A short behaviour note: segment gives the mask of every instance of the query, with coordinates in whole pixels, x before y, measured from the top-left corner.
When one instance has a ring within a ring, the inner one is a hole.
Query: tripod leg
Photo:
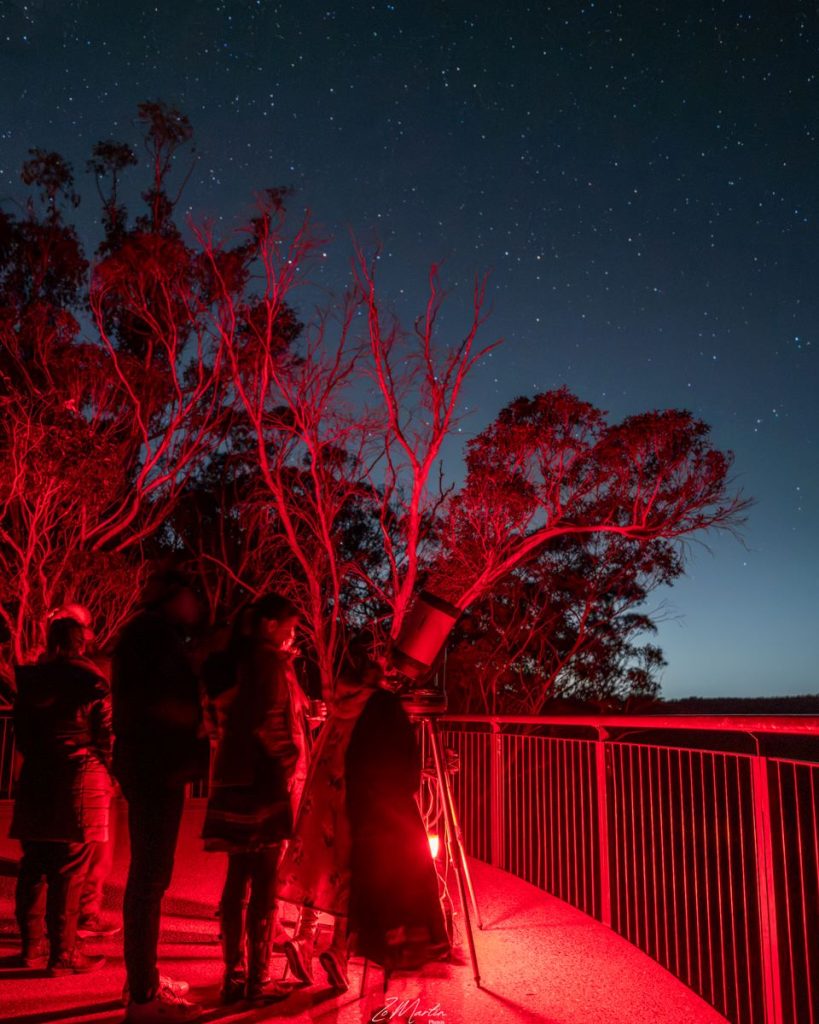
[[[466,854],[448,773],[444,770],[442,776],[444,802],[449,808],[449,817],[453,826],[453,836],[463,873],[464,879],[470,898],[473,913],[479,928],[483,929],[482,921],[476,898]],[[445,751],[435,723],[430,720],[430,730],[432,734],[433,743],[438,745],[441,765],[445,770]]]
[[[480,988],[480,976],[467,893],[467,878],[469,882],[469,889],[474,907],[475,902],[462,841],[458,827],[451,791],[449,787],[442,745],[435,724],[430,718],[426,722],[435,765],[439,788],[439,792],[443,805],[446,825],[450,840],[454,839],[458,854],[453,865],[457,879],[468,944],[475,983]]]

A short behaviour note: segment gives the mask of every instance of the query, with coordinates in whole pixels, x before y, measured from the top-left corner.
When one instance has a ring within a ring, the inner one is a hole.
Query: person
[[[437,878],[414,794],[420,784],[420,765],[413,731],[398,698],[384,689],[384,663],[370,656],[366,643],[352,642],[334,692],[328,719],[315,747],[293,837],[282,859],[276,895],[301,907],[299,926],[285,950],[290,968],[301,984],[312,984],[317,920],[321,911],[335,917],[331,944],[318,958],[331,986],[339,992],[347,989],[348,933],[357,933],[360,946],[373,961],[405,960],[399,929],[415,945],[414,963],[447,955],[449,949],[438,893]],[[361,874],[371,869],[361,843],[376,843],[377,897],[389,905],[383,914],[372,907],[373,894]],[[363,774],[385,772],[383,782],[364,783]],[[382,822],[372,819],[394,800],[395,806]],[[409,885],[408,893],[390,892],[384,885],[386,878],[398,891]],[[391,934],[390,958],[385,955],[386,930]],[[373,756],[368,762],[365,747],[373,741]],[[393,861],[388,870],[381,859],[386,854]],[[371,735],[382,725],[384,734]]]
[[[187,576],[173,570],[154,574],[143,589],[137,614],[126,624],[114,647],[112,662],[112,689],[114,741],[113,770],[127,804],[131,856],[123,903],[124,951],[127,1001],[126,1020],[132,1024],[194,1020],[202,1013],[201,1008],[185,998],[190,985],[159,975],[157,959],[162,899],[171,881],[187,783],[203,776],[207,770],[209,745],[202,726],[197,675],[192,666],[188,644],[190,632],[200,623],[202,605]]]
[[[46,967],[51,976],[85,973],[101,968],[106,958],[84,954],[76,938],[81,893],[95,843],[108,841],[111,741],[111,707],[107,682],[84,653],[83,628],[71,618],[58,618],[48,625],[46,655],[38,664],[18,667],[14,722],[17,746],[23,760],[14,806],[10,835],[21,840],[23,852],[15,891],[15,911],[22,939],[22,962],[29,967]],[[44,888],[48,950],[46,954],[43,931],[42,894]]]
[[[234,697],[222,709],[211,788],[202,832],[206,850],[228,852],[228,867],[220,907],[224,971],[221,1000],[229,1004],[244,998],[255,1004],[280,995],[270,981],[269,966],[276,920],[274,885],[282,843],[292,832],[290,783],[304,743],[294,722],[293,692],[299,689],[293,670],[293,641],[298,618],[296,608],[285,597],[271,592],[251,604],[237,616],[227,654],[231,674],[236,681]]]
[[[78,925],[78,936],[85,939],[110,937],[122,931],[120,926],[103,918],[104,887],[111,870],[113,859],[113,821],[110,814],[110,803],[114,787],[109,785],[108,806],[109,829],[106,841],[93,841],[88,869],[80,898]],[[96,647],[92,616],[88,607],[76,602],[67,602],[49,612],[49,620],[70,619],[76,622],[82,627],[85,646],[84,656],[92,662],[109,685],[110,663]]]
[[[350,864],[349,930],[356,953],[383,967],[386,975],[395,970],[416,970],[429,961],[446,959],[451,951],[439,894],[439,884],[426,831],[416,798],[421,784],[421,759],[414,728],[397,693],[385,686],[381,663],[366,659],[360,671],[363,679],[372,689],[351,735],[345,758],[345,795],[351,836]]]

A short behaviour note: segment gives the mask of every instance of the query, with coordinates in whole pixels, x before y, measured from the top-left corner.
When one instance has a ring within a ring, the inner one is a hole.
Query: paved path
[[[472,871],[486,930],[477,934],[483,989],[476,989],[465,953],[457,964],[431,965],[419,974],[396,977],[390,984],[387,1009],[380,1020],[414,1020],[420,1024],[474,1024],[523,1021],[550,1024],[719,1024],[725,1020],[661,967],[606,928],[567,905],[506,874],[476,862]],[[360,965],[354,961],[351,970],[353,991],[336,998],[325,985],[298,991],[272,1009],[228,1013],[217,1005],[220,964],[214,913],[224,866],[220,856],[203,854],[198,836],[202,807],[190,807],[178,851],[174,883],[166,901],[160,952],[163,971],[190,981],[196,999],[209,1007],[204,1022],[250,1022],[274,1019],[325,1024],[367,1024],[384,1004],[376,968],[370,972],[370,995],[357,999]],[[0,806],[0,1021],[27,1024],[65,1024],[88,1021],[109,1024],[123,1020],[118,998],[124,978],[121,945],[116,939],[98,945],[109,957],[109,966],[92,976],[53,979],[8,967],[8,959],[16,950],[11,900],[17,845],[7,839],[8,806]],[[127,863],[124,825],[120,822],[115,865],[107,895],[111,916],[117,915]],[[410,1001],[402,1015],[397,1012],[405,999]]]

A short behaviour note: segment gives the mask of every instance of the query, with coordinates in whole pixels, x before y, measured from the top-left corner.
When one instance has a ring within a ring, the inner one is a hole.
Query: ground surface
[[[227,1011],[217,1005],[220,961],[214,912],[224,871],[222,858],[202,853],[198,835],[202,809],[194,804],[188,809],[180,843],[173,886],[166,900],[160,951],[162,971],[190,981],[193,996],[209,1009],[203,1021],[248,1023],[271,1019],[328,1024],[365,1024],[373,1020],[414,1020],[423,1024],[479,1024],[483,1022],[539,1021],[548,1024],[717,1024],[725,1020],[653,961],[591,918],[509,875],[476,863],[472,870],[486,930],[476,933],[483,988],[475,987],[467,954],[460,955],[458,963],[432,965],[419,974],[398,976],[390,981],[385,1011],[378,970],[370,970],[367,996],[359,1001],[360,963],[351,964],[351,991],[338,997],[325,984],[294,992],[286,1001],[262,1010]],[[66,1024],[83,1021],[113,1024],[124,1017],[119,997],[124,979],[121,944],[118,938],[92,947],[109,956],[108,967],[93,976],[54,979],[13,968],[9,962],[17,947],[11,904],[18,847],[6,838],[9,806],[0,804],[0,1021],[24,1024]],[[126,830],[120,813],[115,863],[107,894],[107,912],[116,919],[127,865]],[[274,969],[283,970],[283,959],[274,958]]]

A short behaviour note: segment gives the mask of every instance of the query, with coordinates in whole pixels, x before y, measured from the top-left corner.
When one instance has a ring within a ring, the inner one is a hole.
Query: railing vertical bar
[[[578,888],[578,903],[584,911],[588,912],[585,872],[585,851],[586,829],[584,791],[585,787],[585,776],[583,770],[583,755],[584,745],[578,740],[574,747],[574,766],[573,771],[577,805],[578,825],[576,836],[576,857]]]
[[[633,901],[634,935],[633,941],[640,946],[640,916],[638,912],[638,902],[640,887],[640,882],[637,858],[637,826],[638,816],[635,804],[635,774],[634,759],[635,749],[633,745],[628,744],[629,761],[631,846],[632,882],[631,892]]]
[[[752,961],[754,942],[751,930],[751,907],[748,895],[749,880],[758,873],[755,854],[754,867],[750,870],[747,865],[748,857],[746,856],[749,842],[744,823],[745,816],[740,814],[741,848],[741,881],[744,916],[745,959],[746,965],[750,965]],[[747,994],[750,1006],[755,1007],[755,991],[751,970],[747,969],[745,973],[747,981]],[[737,786],[741,800],[742,792],[742,774],[740,770],[740,762],[737,760]],[[751,772],[751,783],[753,787],[753,762],[745,761]]]
[[[501,845],[501,838],[505,832],[504,823],[502,819],[502,803],[501,788],[503,784],[502,766],[503,760],[502,738],[499,725],[493,722],[490,737],[490,817],[489,828],[490,862],[493,866],[499,868],[503,868],[503,861]]]
[[[683,777],[683,767],[685,760],[682,752],[678,751],[677,756],[678,766],[680,830],[682,856],[683,866],[681,874],[683,882],[683,918],[685,933],[686,965],[686,983],[691,985],[694,975],[694,963],[691,949],[689,884],[688,849],[688,839],[691,834],[685,807],[685,787]]]
[[[539,737],[537,741],[537,760],[536,767],[538,783],[537,796],[538,847],[537,868],[537,884],[545,889],[545,855],[543,838],[545,825],[545,789],[543,785],[544,771],[544,740]]]
[[[536,778],[534,771],[535,738],[527,737],[526,742],[527,757],[526,794],[526,823],[525,847],[527,858],[527,866],[526,879],[531,883],[535,882],[533,873],[535,832],[534,824],[536,809],[537,793]]]
[[[656,856],[654,860],[654,911],[657,933],[657,947],[659,947],[659,938],[662,934],[662,964],[669,969],[671,964],[671,946],[669,940],[669,917],[665,903],[665,817],[660,792],[662,784],[662,770],[659,747],[654,747],[654,768],[651,775],[656,777],[656,786],[652,794],[651,815],[656,805],[657,821],[656,832],[659,848],[659,881],[656,876]]]
[[[588,743],[577,744],[577,773],[579,800],[579,809],[581,830],[580,837],[579,863],[582,905],[584,912],[593,914],[593,902],[590,898],[587,873],[587,832],[590,826],[588,818],[587,795],[588,776],[587,769],[587,757]]]
[[[648,946],[649,932],[647,922],[647,882],[645,872],[645,834],[643,804],[644,791],[642,767],[642,753],[640,745],[630,745],[632,768],[632,791],[636,798],[634,822],[635,876],[638,882],[635,891],[635,918],[638,924],[638,945],[645,950]],[[643,928],[643,936],[641,940],[639,926]],[[637,851],[639,847],[639,862]]]
[[[733,830],[730,824],[730,809],[737,804],[731,801],[729,791],[729,764],[736,764],[738,759],[735,755],[730,762],[726,759],[724,772],[722,776],[724,805],[728,827],[727,858],[727,886],[730,917],[732,965],[731,980],[734,1004],[734,1017],[739,1018],[741,1014],[741,1006],[739,986],[740,974],[738,960],[738,944],[734,870],[733,841]],[[741,811],[736,818],[741,822],[742,816]]]
[[[650,948],[650,935],[648,905],[648,880],[645,868],[647,853],[647,837],[645,803],[645,789],[643,769],[643,745],[633,745],[633,751],[637,781],[636,792],[637,814],[635,820],[635,844],[639,843],[639,865],[637,865],[640,884],[638,891],[640,899],[639,911],[636,915],[642,927],[643,933],[639,946],[646,951]]]
[[[706,793],[706,756],[713,769],[713,755],[699,751],[699,789],[701,797],[702,868],[703,872],[706,904],[705,909],[708,960],[707,960],[710,990],[710,1001],[716,1005],[716,986],[715,975],[712,925],[711,874],[710,868],[711,864],[710,850],[711,838],[715,834],[715,830],[706,828],[707,816]]]
[[[620,880],[623,876],[623,860],[624,838],[622,826],[622,819],[623,815],[619,785],[621,777],[620,752],[619,744],[608,744],[608,755],[611,763],[612,777],[611,795],[612,805],[612,820],[614,831],[613,849],[614,853],[614,891],[612,895],[612,885],[609,881],[609,892],[612,896],[614,903],[612,920],[618,932],[623,935],[622,909],[620,898]]]
[[[567,742],[562,738],[558,741],[559,757],[559,770],[561,785],[561,821],[565,824],[561,831],[561,875],[560,884],[561,898],[571,903],[570,891],[571,887],[571,848],[568,823],[570,819],[570,798],[569,785],[566,767]]]
[[[661,962],[667,962],[667,949],[661,950],[661,929],[659,909],[659,892],[657,875],[658,845],[662,848],[661,826],[659,829],[660,835],[658,843],[658,822],[660,815],[655,818],[655,797],[654,780],[656,772],[652,763],[652,748],[646,748],[646,755],[648,767],[649,832],[651,839],[651,868],[654,929],[654,956]]]
[[[669,847],[671,864],[671,872],[670,877],[664,875],[668,899],[672,908],[674,951],[674,973],[678,976],[682,976],[680,967],[681,961],[678,908],[676,881],[678,877],[676,850],[676,838],[680,833],[680,828],[675,828],[674,817],[674,801],[671,762],[672,751],[667,749],[663,751],[666,767]]]
[[[571,847],[572,883],[571,890],[573,895],[572,904],[578,907],[580,900],[578,853],[578,838],[580,831],[578,817],[578,797],[577,778],[575,768],[576,740],[570,740],[567,746],[567,769],[570,791],[572,809],[571,820],[572,824],[571,831]]]
[[[715,849],[716,905],[720,940],[719,951],[719,960],[720,970],[719,979],[722,995],[720,1005],[724,1013],[727,1008],[728,996],[724,910],[722,851],[724,842],[722,825],[726,830],[730,828],[727,806],[724,814],[720,814],[717,777],[718,773],[725,775],[725,755],[712,755],[712,787],[714,822],[713,832]]]
[[[799,799],[799,781],[797,771],[797,764],[792,764],[795,807],[796,830],[797,834],[796,848],[798,852],[800,895],[799,908],[803,934],[807,996],[808,1006],[810,1010],[810,1023],[814,1024],[813,1003],[813,991],[810,964],[810,939],[808,931],[807,914],[807,901],[803,849],[802,825]]]
[[[793,930],[792,926],[793,918],[791,906],[789,879],[789,846],[787,839],[785,824],[785,804],[783,795],[782,766],[775,762],[768,762],[773,763],[777,784],[778,812],[782,851],[782,860],[783,876],[785,883],[782,888],[784,893],[785,911],[784,915],[787,929],[787,937],[786,948],[789,967],[791,1008],[796,1011],[797,995]],[[776,875],[773,879],[774,888],[776,885]],[[781,965],[781,961],[777,960],[777,964]],[[784,1003],[782,1013],[784,1017]]]
[[[559,783],[559,799],[560,819],[561,823],[567,820],[568,793],[567,793],[564,767],[565,751],[565,744],[563,740],[556,740],[556,746],[558,755],[557,762],[557,772]],[[559,867],[558,890],[561,898],[566,900],[567,886],[567,867],[566,858],[568,844],[567,829],[561,827],[558,832],[559,838],[558,846],[559,858]]]
[[[756,847],[757,887],[758,894],[762,965],[766,1024],[783,1024],[783,1008],[778,941],[778,929],[771,811],[766,758],[757,754],[752,758],[752,775],[755,824],[754,835]],[[786,857],[784,829],[780,829],[785,861]],[[787,885],[785,891],[787,901]]]

